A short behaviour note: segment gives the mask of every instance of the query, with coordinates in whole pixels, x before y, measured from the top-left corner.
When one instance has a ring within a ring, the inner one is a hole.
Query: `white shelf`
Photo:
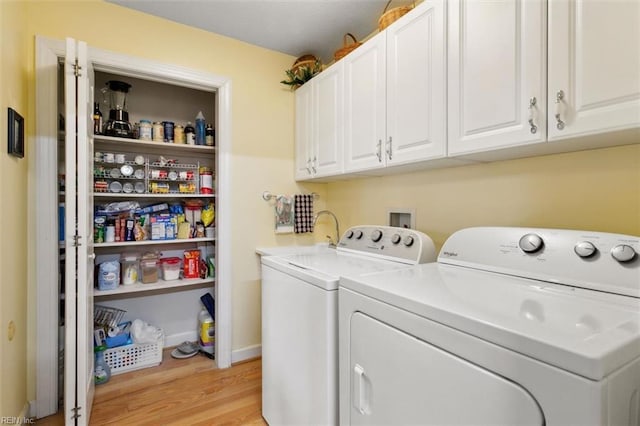
[[[156,150],[180,152],[214,153],[216,149],[212,146],[180,144],[159,142],[145,141],[137,139],[122,138],[100,135],[94,135],[94,141],[102,146],[107,145],[116,149],[125,146],[136,149],[144,149],[145,151],[151,149]]]
[[[189,194],[179,193],[157,194],[123,193],[125,192],[115,193],[108,193],[97,192],[93,194],[95,198],[142,198],[151,199],[156,198],[160,199],[189,198],[214,198],[217,196],[214,194]]]
[[[139,283],[128,285],[119,285],[115,290],[102,290],[94,289],[94,297],[124,294],[160,290],[179,287],[189,287],[209,283],[215,283],[215,278],[207,278],[203,279],[183,279],[167,281],[160,279],[155,283],[145,284]]]
[[[182,244],[189,244],[199,242],[211,242],[215,241],[215,238],[208,238],[203,238],[176,239],[170,240],[154,240],[132,241],[126,241],[103,243],[95,243],[93,248],[116,247],[123,247],[142,246],[151,245]]]

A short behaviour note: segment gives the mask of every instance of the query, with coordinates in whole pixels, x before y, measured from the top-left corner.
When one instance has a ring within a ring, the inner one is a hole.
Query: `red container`
[[[163,279],[166,281],[178,280],[180,273],[180,267],[181,259],[177,257],[171,257],[167,258],[163,258],[159,260],[161,264],[163,273]]]

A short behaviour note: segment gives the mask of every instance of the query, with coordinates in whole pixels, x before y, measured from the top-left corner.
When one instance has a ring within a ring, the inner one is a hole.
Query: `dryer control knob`
[[[357,230],[356,232],[355,230],[355,235],[356,239],[360,240],[363,236],[363,231],[361,230]]]
[[[633,247],[625,244],[620,244],[612,248],[611,252],[611,256],[616,260],[621,263],[628,262],[632,260],[636,257],[636,253]]]
[[[392,243],[397,245],[398,244],[399,244],[401,240],[401,236],[398,234],[394,234],[391,238]]]
[[[583,241],[578,243],[574,247],[574,251],[579,257],[583,258],[587,258],[592,256],[598,251],[592,242],[587,241]]]
[[[530,233],[523,236],[519,241],[519,246],[524,252],[529,253],[534,253],[538,251],[543,247],[544,243],[542,239],[538,234]]]
[[[414,242],[414,238],[411,236],[406,236],[403,241],[404,245],[408,247],[412,246]]]
[[[382,231],[377,229],[371,233],[371,239],[373,242],[377,242],[381,240],[383,235]]]
[[[354,234],[355,233],[351,230],[348,230],[346,234],[346,238],[349,239],[353,238]]]

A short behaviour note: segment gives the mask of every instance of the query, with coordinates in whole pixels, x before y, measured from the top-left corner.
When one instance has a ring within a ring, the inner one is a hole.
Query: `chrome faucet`
[[[340,237],[339,225],[338,220],[334,213],[328,210],[321,210],[314,216],[313,221],[313,226],[315,227],[317,221],[320,216],[324,214],[330,215],[334,219],[336,227],[336,239],[335,244],[332,238],[328,235],[326,236],[329,240],[330,246],[335,247],[339,241]]]

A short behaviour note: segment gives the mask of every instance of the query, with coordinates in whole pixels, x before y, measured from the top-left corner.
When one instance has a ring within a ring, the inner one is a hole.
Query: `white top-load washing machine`
[[[584,231],[512,228],[469,228],[455,233],[445,243],[435,263],[360,277],[342,278],[339,290],[340,424],[447,425],[640,425],[640,237]]]
[[[409,229],[379,226],[355,226],[344,233],[336,249],[321,249],[298,254],[262,256],[262,415],[270,425],[331,425],[338,424],[338,284],[340,276],[347,274],[354,276],[385,271],[396,271],[420,263],[435,261],[436,254],[432,240],[423,233]]]

